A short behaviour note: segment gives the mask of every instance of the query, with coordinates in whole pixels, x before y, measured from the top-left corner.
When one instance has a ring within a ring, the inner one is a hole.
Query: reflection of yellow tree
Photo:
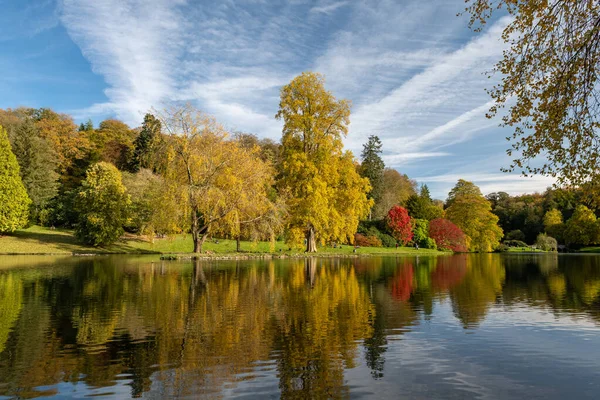
[[[0,354],[3,350],[10,331],[12,327],[19,315],[22,303],[22,285],[20,280],[15,278],[13,274],[10,273],[6,274],[0,274]]]
[[[494,303],[496,299],[502,292],[502,288],[505,278],[505,269],[502,264],[500,256],[492,254],[482,254],[467,257],[466,261],[467,269],[465,276],[461,283],[451,288],[450,293],[454,312],[457,317],[463,324],[465,328],[475,326],[484,318],[490,305]]]
[[[354,273],[354,269],[346,266],[337,267],[317,266],[317,259],[307,259],[306,266],[298,265],[293,267],[291,279],[280,287],[281,293],[275,306],[277,313],[277,346],[282,352],[278,362],[279,366],[280,386],[283,398],[340,398],[348,395],[348,388],[343,385],[343,367],[352,367],[356,356],[357,340],[367,337],[371,334],[370,319],[374,312],[367,293],[359,284]]]

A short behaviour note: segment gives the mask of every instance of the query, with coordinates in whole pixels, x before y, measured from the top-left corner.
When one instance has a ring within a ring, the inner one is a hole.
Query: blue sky
[[[394,1],[276,0],[201,1],[179,0],[0,0],[0,108],[23,106],[46,107],[71,114],[79,121],[118,117],[134,127],[140,124],[146,111],[177,101],[189,101],[216,117],[228,128],[277,139],[281,136],[281,122],[275,119],[280,87],[305,70],[324,73],[328,87],[337,97],[350,99],[353,103],[350,133],[345,143],[357,156],[370,133],[382,138],[385,164],[429,185],[434,197],[443,199],[459,178],[475,181],[485,193],[502,190],[513,194],[545,190],[554,181],[545,177],[524,178],[499,171],[510,163],[506,153],[509,130],[498,128],[498,120],[487,120],[484,115],[491,103],[485,89],[495,82],[484,75],[501,56],[504,45],[498,38],[506,20],[498,17],[479,34],[468,30],[466,16],[456,16],[464,7],[464,0],[398,0]]]

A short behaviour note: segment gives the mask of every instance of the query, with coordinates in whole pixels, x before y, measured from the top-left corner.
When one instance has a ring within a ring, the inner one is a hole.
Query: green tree
[[[124,231],[123,227],[127,223],[128,209],[130,205],[130,199],[122,182],[121,173],[114,165],[104,162],[95,163],[87,172],[86,178],[83,182],[76,201],[76,210],[79,216],[76,232],[77,236],[87,243],[96,246],[107,245],[117,241]]]
[[[141,130],[139,134],[135,139],[133,145],[133,154],[130,165],[130,169],[132,172],[136,172],[143,168],[153,168],[153,153],[155,149],[162,130],[162,125],[159,119],[154,116],[153,114],[147,113],[144,118]]]
[[[349,151],[344,152],[342,138],[347,135],[351,105],[345,100],[338,100],[324,88],[324,78],[318,74],[307,72],[295,78],[287,85],[282,88],[279,110],[276,117],[284,121],[282,144],[282,175],[279,181],[279,189],[289,193],[288,241],[298,244],[304,236],[307,252],[315,252],[317,240],[322,243],[329,241],[352,242],[360,219],[366,217],[374,202],[366,194],[370,189],[368,179],[360,177],[357,172],[353,155]]]
[[[363,145],[361,156],[362,161],[360,169],[360,175],[368,179],[371,185],[371,189],[367,196],[376,204],[380,202],[383,192],[384,175],[385,165],[380,155],[382,152],[382,144],[378,136],[372,135],[368,137],[368,142]]]
[[[448,207],[446,211],[446,217],[460,228],[467,236],[468,246],[471,251],[484,252],[490,252],[498,245],[503,233],[502,229],[498,225],[498,217],[491,212],[491,204],[481,193],[478,187],[472,183],[461,179],[451,191],[447,201]]]
[[[13,152],[5,129],[0,126],[0,233],[5,232],[11,232],[26,225],[28,220],[29,208],[31,201],[21,179],[19,165]]]
[[[162,235],[180,233],[187,230],[189,222],[189,215],[181,204],[185,204],[185,198],[179,189],[161,176],[153,173],[148,169],[140,169],[136,174],[123,172],[123,182],[131,199],[131,217],[128,221],[127,228],[140,234],[149,236],[152,240],[157,233]]]
[[[13,137],[13,150],[20,166],[20,173],[23,183],[32,202],[32,215],[35,220],[40,216],[40,212],[46,207],[51,199],[55,197],[58,192],[58,182],[59,176],[56,170],[58,163],[57,157],[48,141],[39,137],[37,130],[34,123],[30,118],[26,118],[15,131]]]
[[[584,182],[598,182],[600,142],[598,138],[600,96],[597,82],[600,69],[600,3],[596,1],[556,0],[542,1],[486,0],[467,0],[467,12],[471,14],[470,25],[483,24],[490,19],[497,9],[501,9],[511,17],[500,38],[510,45],[503,53],[503,57],[496,65],[494,72],[501,74],[501,82],[489,92],[496,103],[490,110],[489,117],[495,116],[502,107],[508,106],[508,113],[503,113],[503,125],[515,129],[509,140],[513,140],[512,149],[508,154],[516,156],[508,170],[521,169],[526,173],[540,173],[557,177],[559,181],[580,184]],[[541,155],[549,162],[535,163],[528,162]]]
[[[428,248],[429,244],[427,239],[429,239],[429,221],[424,219],[417,219],[413,218],[412,220],[411,218],[413,237],[413,242],[417,243],[420,247],[424,248]]]
[[[567,244],[575,244],[582,245],[597,244],[600,240],[600,233],[598,230],[598,226],[596,223],[597,218],[590,209],[583,205],[579,205],[569,220],[567,221],[564,232],[564,239]]]
[[[434,204],[431,198],[427,185],[422,185],[419,195],[414,194],[409,197],[406,202],[406,206],[412,218],[423,219],[428,221],[443,217],[443,209]]]

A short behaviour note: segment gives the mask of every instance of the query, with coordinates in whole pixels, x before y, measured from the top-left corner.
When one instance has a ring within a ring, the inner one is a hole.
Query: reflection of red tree
[[[412,263],[407,263],[400,268],[395,275],[392,282],[391,287],[391,293],[394,298],[401,301],[407,301],[410,297],[413,290],[413,267]]]
[[[433,272],[431,276],[432,280],[432,288],[440,290],[447,290],[460,283],[466,274],[466,258],[461,256],[454,256],[447,258],[439,258],[436,269]]]

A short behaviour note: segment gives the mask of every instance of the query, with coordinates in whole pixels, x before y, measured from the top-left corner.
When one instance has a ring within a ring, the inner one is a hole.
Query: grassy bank
[[[600,247],[598,246],[592,246],[588,247],[584,247],[579,250],[579,252],[584,253],[600,253]]]
[[[191,253],[193,249],[191,235],[179,235],[162,239],[155,239],[153,243],[142,237],[127,235],[115,244],[105,247],[93,247],[80,243],[70,230],[57,229],[53,230],[43,227],[34,226],[0,237],[0,254],[99,254],[117,253],[128,254],[160,254]],[[392,248],[364,247],[357,249],[356,253],[365,255],[372,254],[432,254],[445,254],[439,251],[424,249],[416,250],[408,247]],[[231,240],[219,240],[217,244],[212,240],[206,242],[203,249],[217,255],[232,254],[236,252],[236,242]],[[270,245],[266,242],[247,242],[243,241],[240,246],[243,253],[270,253]],[[322,247],[318,249],[320,253],[335,255],[347,255],[354,254],[352,246],[345,245],[340,248]],[[300,249],[291,249],[284,242],[275,242],[275,254],[302,254]]]

